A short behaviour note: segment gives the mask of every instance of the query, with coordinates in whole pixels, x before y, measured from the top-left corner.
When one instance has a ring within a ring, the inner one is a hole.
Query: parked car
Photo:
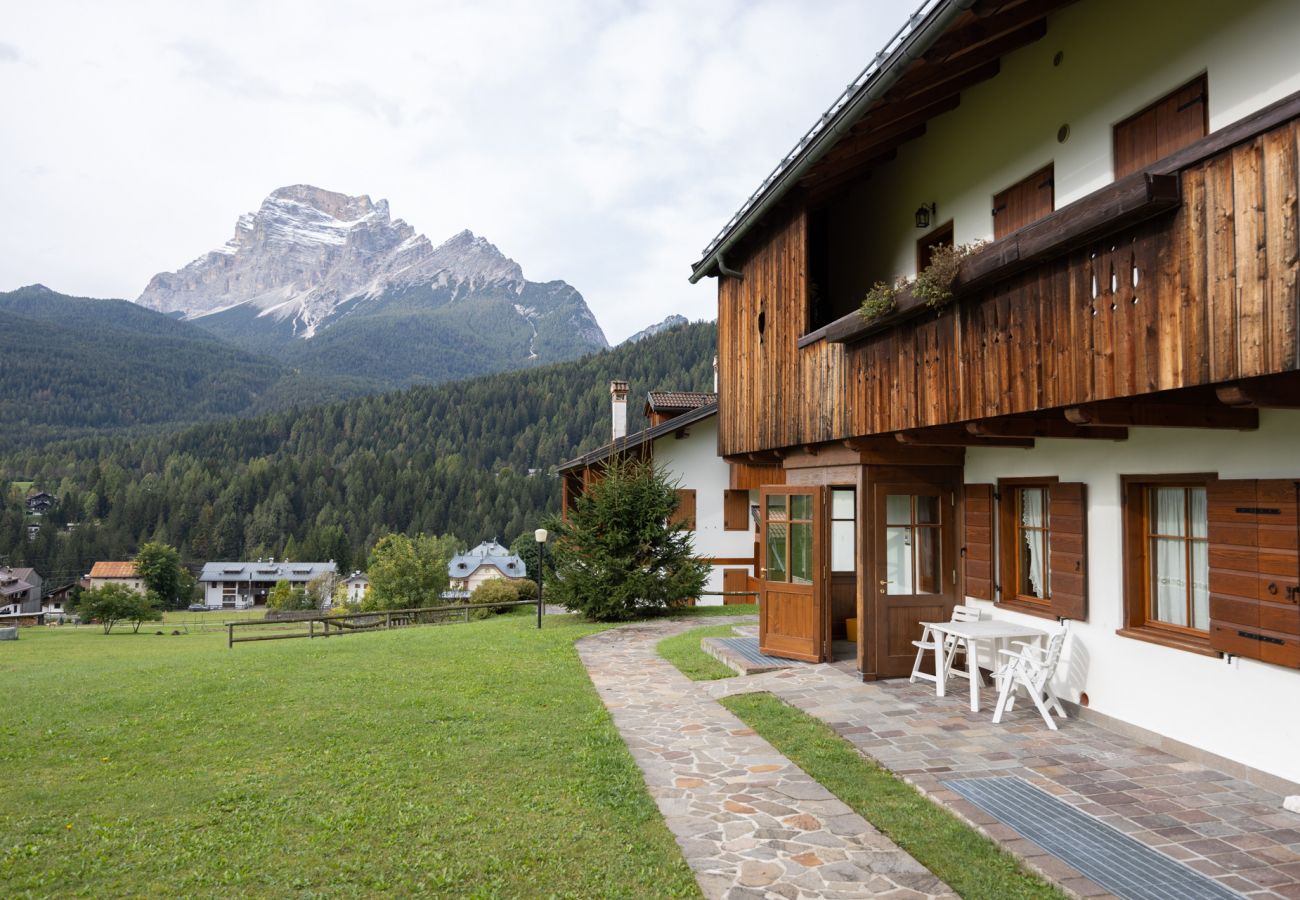
[[[187,611],[194,612],[203,612],[208,610],[207,604],[197,603],[192,603],[187,607]]]

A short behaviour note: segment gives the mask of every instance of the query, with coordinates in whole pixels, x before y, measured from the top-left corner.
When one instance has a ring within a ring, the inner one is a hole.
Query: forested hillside
[[[0,295],[0,418],[6,424],[0,435],[0,450],[98,429],[125,428],[204,420],[358,395],[374,388],[356,379],[304,376],[279,364],[235,348],[192,325],[121,300],[74,298],[35,285]]]
[[[128,558],[143,540],[164,540],[180,547],[186,561],[266,555],[336,559],[346,566],[360,560],[366,548],[383,532],[456,533],[466,544],[496,536],[507,542],[559,506],[559,481],[548,471],[559,461],[609,440],[609,380],[623,377],[631,381],[630,430],[642,428],[641,399],[652,388],[711,390],[716,328],[699,322],[572,362],[270,415],[190,426],[172,433],[131,438],[112,436],[62,442],[0,456],[0,471],[6,481],[31,481],[60,498],[34,542],[26,541],[20,498],[11,492],[0,515],[0,553],[14,565],[30,564],[57,581],[83,573],[95,559]],[[59,526],[66,522],[80,523],[71,533]]]

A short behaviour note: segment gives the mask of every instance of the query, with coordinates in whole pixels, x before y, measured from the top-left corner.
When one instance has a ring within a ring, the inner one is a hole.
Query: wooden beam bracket
[[[910,446],[928,446],[997,447],[1031,449],[1036,445],[1032,438],[1003,437],[988,437],[975,435],[960,427],[939,426],[940,427],[912,429],[896,432],[894,436],[899,443]]]
[[[984,437],[1088,439],[1117,441],[1128,439],[1129,430],[1121,426],[1080,426],[1061,419],[1034,418],[1030,419],[993,419],[967,423],[966,430],[973,435]]]
[[[1068,422],[1083,426],[1169,427],[1246,430],[1258,429],[1258,411],[1254,409],[1221,407],[1212,404],[1168,403],[1145,401],[1108,401],[1067,408],[1064,415]]]

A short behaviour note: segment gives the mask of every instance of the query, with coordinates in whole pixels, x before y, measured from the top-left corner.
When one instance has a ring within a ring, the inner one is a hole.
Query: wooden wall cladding
[[[805,216],[799,212],[772,228],[768,241],[739,263],[744,279],[722,278],[719,283],[720,453],[730,455],[1037,410],[1297,370],[1297,194],[1297,123],[1293,120],[1182,171],[1179,209],[1005,281],[943,309],[847,346],[820,341],[798,349],[797,340],[806,330]]]

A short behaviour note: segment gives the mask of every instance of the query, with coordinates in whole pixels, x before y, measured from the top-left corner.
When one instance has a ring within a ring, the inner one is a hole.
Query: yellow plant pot
[[[858,625],[858,620],[856,617],[846,618],[846,628],[847,640],[857,643]]]

